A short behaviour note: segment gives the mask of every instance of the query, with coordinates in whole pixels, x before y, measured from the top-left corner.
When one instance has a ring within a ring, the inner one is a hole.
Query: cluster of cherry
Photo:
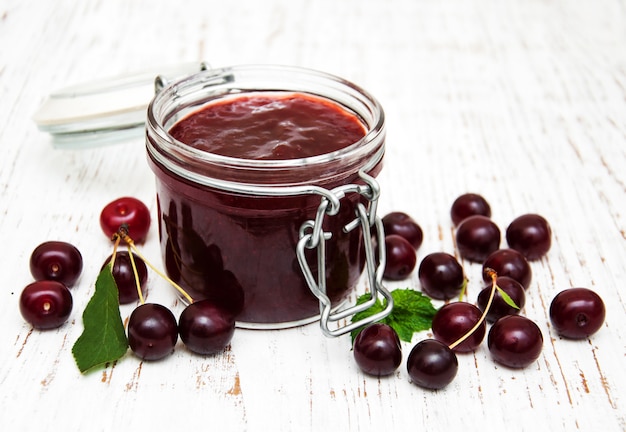
[[[501,231],[492,220],[490,204],[480,195],[468,193],[460,196],[453,203],[450,212],[452,221],[456,227],[455,238],[459,254],[465,260],[482,264],[483,278],[487,284],[480,293],[475,304],[462,300],[467,282],[462,265],[454,256],[444,252],[429,253],[419,264],[418,274],[423,293],[434,299],[447,301],[437,311],[432,320],[433,338],[422,340],[413,347],[407,359],[407,371],[413,383],[424,388],[439,389],[451,383],[458,371],[457,353],[473,352],[487,336],[488,349],[496,362],[512,368],[524,368],[539,358],[543,344],[543,335],[535,322],[521,314],[532,276],[530,262],[541,258],[550,250],[552,234],[550,225],[542,216],[535,214],[522,215],[511,222],[506,231],[507,248],[501,248]],[[601,298],[594,292],[586,288],[569,288],[557,294],[551,303],[549,314],[553,328],[561,336],[574,339],[585,338],[599,330],[605,320],[605,307]],[[399,280],[407,278],[417,266],[416,252],[421,245],[423,237],[422,229],[408,214],[394,211],[383,218],[386,240],[387,263],[384,275],[386,279]],[[376,323],[364,328],[354,340],[353,349],[355,360],[364,372],[376,376],[391,375],[400,365],[402,360],[401,344],[397,333],[391,325]],[[487,322],[492,324],[487,335]],[[448,302],[458,296],[460,301]]]

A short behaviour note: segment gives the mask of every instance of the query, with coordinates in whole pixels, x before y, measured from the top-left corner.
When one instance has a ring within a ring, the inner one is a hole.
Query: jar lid
[[[53,146],[67,148],[82,148],[108,144],[143,136],[147,108],[155,93],[171,81],[209,68],[206,63],[185,63],[172,66],[162,67],[158,70],[147,70],[72,86],[57,90],[50,94],[33,116],[33,120],[41,131],[48,133],[53,137]]]

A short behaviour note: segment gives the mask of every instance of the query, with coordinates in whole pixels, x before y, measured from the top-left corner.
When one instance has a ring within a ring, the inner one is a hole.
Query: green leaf
[[[520,308],[508,294],[502,289],[498,286],[496,284],[496,288],[507,305],[519,310]]]
[[[88,303],[83,313],[84,330],[73,346],[72,351],[75,361],[80,371],[84,373],[94,368],[119,359],[127,352],[128,343],[120,313],[118,291],[116,284],[111,272],[111,266],[107,265],[100,273],[96,281],[94,294]]]
[[[394,307],[391,313],[386,317],[379,321],[390,326],[397,332],[400,339],[406,342],[410,342],[414,333],[430,329],[432,324],[432,320],[437,310],[432,304],[430,298],[415,290],[409,288],[405,289],[397,289],[392,291],[391,295],[394,301]],[[375,304],[364,311],[357,313],[352,317],[351,321],[355,322],[373,315],[383,310],[386,305],[386,299],[383,303],[378,299]],[[356,304],[360,304],[370,299],[370,294],[364,294],[358,297]],[[351,332],[352,343],[362,328],[362,327]]]

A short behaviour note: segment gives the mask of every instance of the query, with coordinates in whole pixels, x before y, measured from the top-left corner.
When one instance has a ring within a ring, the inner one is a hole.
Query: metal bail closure
[[[377,202],[379,194],[379,186],[374,178],[360,170],[359,175],[366,185],[349,185],[341,186],[330,191],[328,196],[324,195],[318,208],[315,220],[306,221],[301,227],[296,251],[298,260],[306,281],[313,294],[318,298],[320,305],[320,326],[322,331],[326,336],[333,337],[348,333],[355,329],[380,320],[389,315],[393,308],[393,298],[382,282],[386,259],[384,237],[384,231],[381,219],[376,216]],[[332,234],[323,230],[322,225],[324,217],[336,215],[339,211],[340,199],[349,193],[357,193],[369,200],[367,207],[361,203],[357,204],[355,219],[342,228],[346,233],[358,228],[362,228],[366,262],[367,273],[370,289],[370,298],[363,303],[341,310],[333,311],[331,301],[326,292],[325,251],[325,241],[330,239]],[[329,324],[363,311],[374,305],[380,294],[386,301],[386,306],[384,310],[368,317],[333,329],[329,328]],[[316,249],[318,265],[317,276],[314,276],[305,256],[305,249]],[[376,255],[369,229],[375,225],[378,250],[378,264],[376,264]]]

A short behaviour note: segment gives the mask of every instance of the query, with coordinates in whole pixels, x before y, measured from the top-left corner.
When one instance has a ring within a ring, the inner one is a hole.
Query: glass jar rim
[[[328,73],[296,66],[272,65],[257,65],[251,64],[204,70],[169,83],[156,93],[147,109],[147,144],[149,155],[170,171],[197,182],[215,186],[216,181],[205,176],[203,172],[208,165],[224,169],[219,173],[232,172],[275,173],[280,180],[279,173],[310,169],[330,164],[338,160],[346,162],[346,169],[360,160],[358,170],[368,171],[381,161],[384,153],[385,117],[381,104],[368,91],[345,79]],[[309,94],[330,100],[358,117],[366,129],[365,135],[353,144],[329,153],[294,159],[249,159],[220,155],[196,148],[177,140],[169,134],[169,129],[177,121],[215,99],[246,94],[260,91],[267,92],[277,91]],[[260,181],[269,186],[274,185],[273,181]],[[229,181],[239,182],[234,175]],[[278,180],[276,186],[286,186]]]

